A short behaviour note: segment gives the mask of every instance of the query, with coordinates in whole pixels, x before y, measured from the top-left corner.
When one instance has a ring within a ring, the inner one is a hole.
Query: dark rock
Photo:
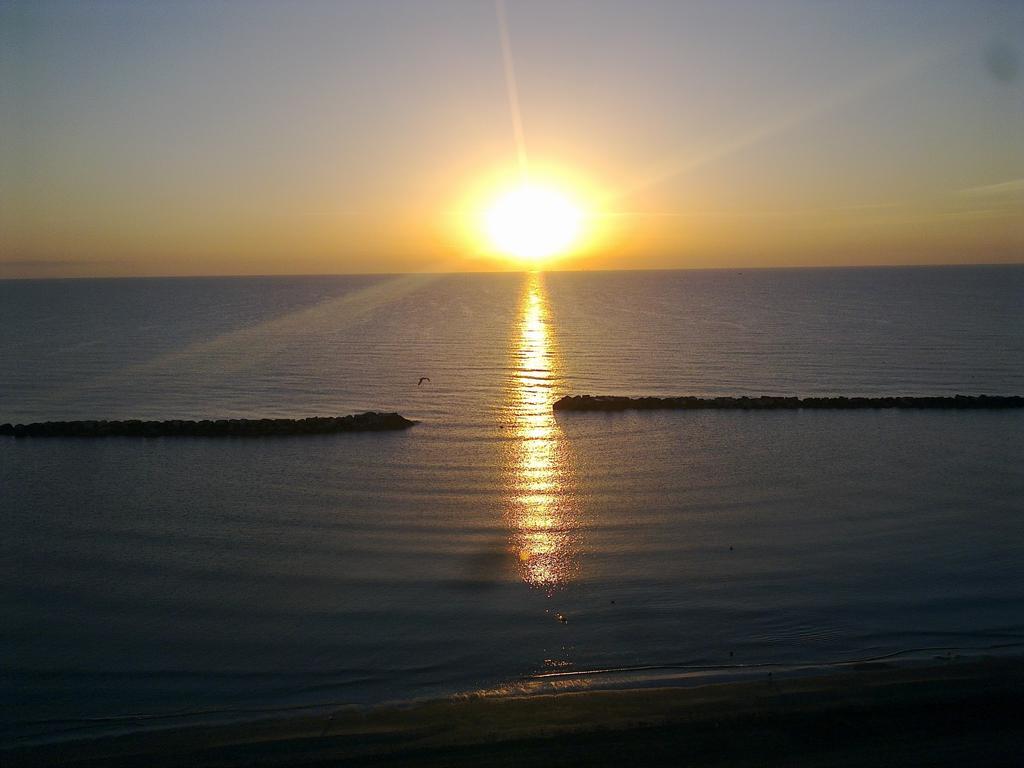
[[[746,396],[705,398],[688,396],[676,397],[636,397],[579,395],[562,397],[552,405],[555,411],[605,411],[686,409],[779,410],[812,409],[842,409],[846,410],[865,409],[995,409],[1024,408],[1024,396],[965,395],[924,397],[904,396],[860,397],[784,397],[764,396],[751,398]]]
[[[0,424],[0,436],[29,437],[173,437],[181,436],[196,437],[251,437],[341,433],[346,432],[399,430],[411,427],[416,423],[396,413],[367,412],[353,415],[330,417],[313,417],[302,419],[226,419],[196,421],[184,420],[151,421],[131,420],[116,421],[96,420],[43,422],[25,424]]]

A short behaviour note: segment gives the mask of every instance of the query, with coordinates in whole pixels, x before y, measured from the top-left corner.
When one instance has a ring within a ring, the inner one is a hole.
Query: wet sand
[[[1024,765],[1024,658],[972,660],[936,660],[931,665],[899,668],[876,663],[813,677],[762,676],[757,679],[692,687],[572,692],[527,696],[467,696],[403,706],[340,709],[330,713],[232,725],[196,726],[26,748],[0,754],[4,765],[143,766],[328,766],[622,765],[779,766]]]

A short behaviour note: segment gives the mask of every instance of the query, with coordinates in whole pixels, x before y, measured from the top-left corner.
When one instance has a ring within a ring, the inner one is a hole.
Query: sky
[[[686,2],[682,0],[469,0],[49,2],[0,2],[0,277],[375,273],[520,269],[524,265],[497,255],[475,234],[485,200],[520,177],[523,157],[530,174],[572,194],[584,210],[588,236],[575,251],[546,266],[563,269],[636,269],[1024,262],[1024,1],[972,0]]]

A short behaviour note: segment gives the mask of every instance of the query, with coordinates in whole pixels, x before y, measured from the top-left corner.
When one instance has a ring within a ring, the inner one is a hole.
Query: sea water
[[[552,413],[551,403],[562,394],[735,395],[1024,394],[1024,267],[937,268],[19,281],[0,282],[0,422],[101,418],[296,417],[393,410],[421,422],[405,432],[258,439],[0,439],[0,705],[5,745],[215,715],[249,716],[296,707],[375,703],[472,691],[520,691],[546,680],[596,686],[618,674],[635,683],[673,670],[752,669],[849,661],[923,649],[939,654],[983,652],[1024,643],[1024,411],[848,411]]]

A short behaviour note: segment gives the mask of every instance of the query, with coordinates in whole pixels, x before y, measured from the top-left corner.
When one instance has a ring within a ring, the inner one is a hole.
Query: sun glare
[[[485,234],[491,246],[504,255],[526,260],[537,261],[565,253],[574,245],[581,235],[583,215],[579,207],[565,195],[553,188],[524,184],[501,195],[486,210],[483,223]]]

